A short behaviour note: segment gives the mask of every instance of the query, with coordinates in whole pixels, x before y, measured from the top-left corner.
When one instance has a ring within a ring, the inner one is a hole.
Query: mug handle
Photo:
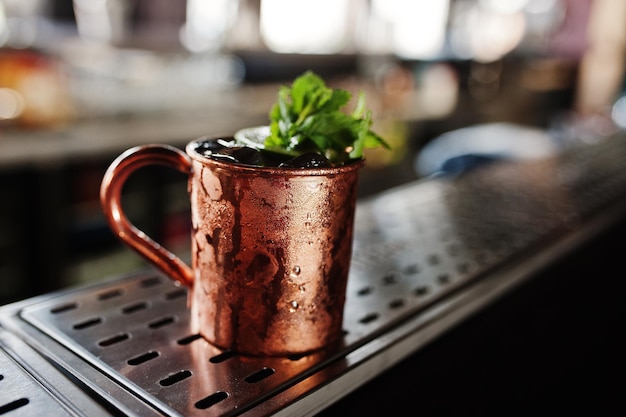
[[[121,195],[124,184],[131,174],[140,168],[149,165],[161,165],[174,168],[186,174],[191,174],[192,170],[191,160],[187,154],[176,148],[168,145],[153,144],[139,146],[129,149],[117,157],[108,168],[102,180],[100,191],[100,200],[105,217],[110,227],[119,239],[173,279],[190,288],[193,282],[193,273],[191,268],[178,257],[153,240],[129,221],[122,209],[121,202]]]

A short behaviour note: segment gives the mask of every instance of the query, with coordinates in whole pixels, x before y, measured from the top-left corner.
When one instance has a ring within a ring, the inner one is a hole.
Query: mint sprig
[[[322,79],[311,71],[307,71],[293,81],[291,87],[281,86],[278,91],[277,100],[270,112],[270,135],[265,139],[264,146],[266,150],[294,156],[310,152],[322,154],[334,165],[340,165],[363,158],[364,149],[382,146],[389,149],[389,145],[378,135],[371,130],[372,120],[371,111],[366,109],[364,93],[359,93],[357,103],[351,115],[342,111],[352,98],[351,93],[345,90],[328,88]]]

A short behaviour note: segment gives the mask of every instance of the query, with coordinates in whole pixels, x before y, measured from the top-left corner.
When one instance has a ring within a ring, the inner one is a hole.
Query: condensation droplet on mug
[[[291,301],[289,311],[292,313],[296,312],[297,308],[298,310],[299,305],[297,301]]]
[[[297,265],[293,267],[291,271],[291,275],[292,277],[296,277],[300,275],[301,271],[301,268]]]
[[[310,191],[315,192],[319,191],[320,185],[320,183],[316,181],[312,181],[307,184],[307,189],[308,187]]]

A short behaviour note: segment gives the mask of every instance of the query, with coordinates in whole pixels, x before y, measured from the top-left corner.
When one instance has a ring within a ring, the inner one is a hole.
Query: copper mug
[[[330,346],[341,341],[345,294],[351,258],[357,180],[362,161],[339,167],[306,169],[250,166],[212,159],[196,151],[203,139],[189,142],[185,152],[169,145],[144,145],[127,150],[112,163],[103,178],[100,197],[106,219],[118,238],[172,278],[190,289],[188,301],[192,329],[217,347],[251,355],[275,356],[306,353]],[[188,174],[188,190],[190,194],[192,230],[191,267],[130,223],[121,206],[122,188],[128,177],[140,167],[154,164],[165,165]]]

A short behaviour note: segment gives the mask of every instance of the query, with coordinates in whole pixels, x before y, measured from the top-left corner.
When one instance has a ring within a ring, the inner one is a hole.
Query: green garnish
[[[347,114],[341,110],[353,97],[347,90],[329,88],[321,78],[309,70],[294,80],[291,88],[282,85],[279,89],[277,100],[270,112],[270,135],[265,139],[264,148],[269,151],[295,156],[314,151],[324,156],[334,165],[340,165],[353,160],[363,159],[364,149],[382,146],[389,149],[389,145],[378,135],[371,130],[372,116],[365,106],[365,95],[360,91],[356,106],[352,114]]]

